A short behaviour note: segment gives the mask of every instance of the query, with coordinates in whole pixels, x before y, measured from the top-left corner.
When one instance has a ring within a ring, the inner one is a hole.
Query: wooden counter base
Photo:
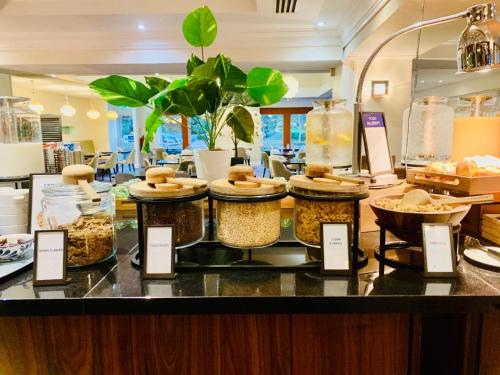
[[[0,317],[0,371],[1,375],[20,374],[215,374],[322,374],[384,374],[500,374],[500,364],[497,359],[500,336],[500,312],[496,311],[485,314],[380,314],[296,315],[137,315],[23,317]]]

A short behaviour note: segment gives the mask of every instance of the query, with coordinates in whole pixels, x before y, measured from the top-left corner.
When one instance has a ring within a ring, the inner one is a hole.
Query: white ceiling
[[[33,73],[111,73],[130,73],[162,71],[168,73],[183,73],[184,62],[191,52],[199,52],[189,47],[182,37],[181,26],[187,12],[206,3],[214,11],[219,24],[219,33],[216,41],[207,53],[223,52],[245,67],[257,64],[271,64],[283,70],[304,71],[325,71],[342,58],[342,37],[374,9],[381,0],[298,0],[294,14],[275,14],[275,0],[169,0],[6,0],[0,11],[0,68]],[[140,24],[144,26],[144,30],[137,29]]]

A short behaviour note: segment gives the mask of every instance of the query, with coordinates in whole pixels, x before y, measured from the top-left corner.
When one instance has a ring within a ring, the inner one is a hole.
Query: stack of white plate
[[[22,233],[27,233],[28,214],[29,189],[15,189],[7,187],[0,187],[0,235],[4,235]]]

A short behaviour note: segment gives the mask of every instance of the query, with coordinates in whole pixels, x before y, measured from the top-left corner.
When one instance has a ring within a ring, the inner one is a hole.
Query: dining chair
[[[134,175],[130,174],[119,173],[115,175],[115,182],[118,186],[118,184],[122,184],[126,182],[135,178],[136,178]]]
[[[268,171],[270,176],[271,176],[271,173],[269,160],[269,156],[266,152],[262,152],[261,155],[262,164],[263,168],[263,172],[262,177],[265,177],[266,171]]]
[[[176,172],[184,172],[188,173],[189,171],[189,167],[192,165],[194,165],[194,161],[188,160],[186,161],[181,161],[176,170]]]
[[[299,153],[298,151],[297,158],[298,159],[303,160],[301,159],[306,159],[306,151],[300,151]]]
[[[114,173],[116,166],[117,168],[117,153],[113,152],[102,164],[98,164],[97,170],[102,172],[103,176],[106,172],[109,176],[109,180],[111,183],[112,179],[112,170]]]
[[[124,165],[127,165],[130,172],[131,171],[133,170],[135,173],[135,156],[136,150],[134,149],[128,154],[125,160],[122,160],[118,161],[118,165],[121,166],[121,170],[123,174],[124,169]]]
[[[272,170],[273,178],[280,177],[281,177],[285,178],[288,182],[293,173],[285,167],[285,166],[280,160],[276,159],[271,159],[270,161],[272,166]]]
[[[154,148],[153,158],[155,162],[155,164],[158,164],[158,161],[160,161],[164,159],[164,149],[162,148],[156,148],[155,150]]]
[[[97,169],[99,158],[99,156],[98,155],[94,155],[91,159],[87,164],[89,166],[93,168],[94,172],[94,174],[97,173]]]

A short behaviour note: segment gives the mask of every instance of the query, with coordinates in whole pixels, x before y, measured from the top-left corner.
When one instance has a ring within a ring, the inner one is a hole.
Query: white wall
[[[385,113],[390,150],[393,155],[396,155],[396,160],[400,160],[401,152],[402,122],[403,112],[409,105],[411,98],[412,58],[377,58],[372,64],[366,77],[362,93],[362,111],[376,111]],[[333,97],[338,98],[347,99],[346,107],[352,111],[359,77],[365,61],[364,59],[351,59],[345,61],[342,66],[337,68],[337,73],[333,81]],[[389,92],[387,96],[382,98],[371,98],[371,80],[385,80],[389,81]]]
[[[105,151],[109,150],[108,126],[106,116],[106,107],[105,102],[99,99],[93,100],[80,97],[76,97],[68,96],[69,103],[75,108],[76,114],[72,117],[61,116],[63,128],[63,141],[66,142],[84,140],[93,140],[95,145],[96,151]],[[66,99],[64,95],[37,90],[36,89],[35,96],[36,101],[44,104],[44,113],[49,114],[60,114],[59,109],[66,103]],[[12,87],[14,96],[33,97],[33,92],[31,87],[21,86],[14,83]],[[97,120],[92,120],[87,117],[86,113],[92,108],[100,112],[102,116]]]

